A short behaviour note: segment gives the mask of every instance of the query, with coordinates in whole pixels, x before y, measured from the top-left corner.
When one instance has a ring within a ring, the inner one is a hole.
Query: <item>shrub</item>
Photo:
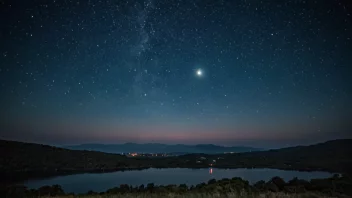
[[[145,189],[143,184],[139,186],[138,191],[144,191]]]
[[[212,179],[208,181],[208,184],[215,184],[216,183],[216,179]]]
[[[279,190],[283,190],[285,185],[286,185],[286,183],[282,178],[278,177],[273,177],[271,180],[271,182],[275,184],[279,189]]]
[[[180,184],[179,187],[179,191],[182,192],[187,192],[188,190],[188,186],[185,184]]]
[[[86,193],[89,195],[97,195],[98,193],[91,190]]]
[[[44,186],[39,188],[38,191],[39,195],[42,196],[58,196],[63,195],[65,194],[60,185],[55,185],[51,186]]]
[[[2,191],[0,195],[6,197],[21,198],[26,196],[26,192],[27,188],[25,186],[21,185],[14,185],[16,186],[7,187],[6,190],[5,188],[3,193]]]
[[[257,189],[261,191],[265,190],[265,181],[261,180],[257,182],[253,185],[256,189]]]
[[[155,188],[154,183],[148,183],[147,185],[147,189],[149,192],[153,192],[154,190],[154,186]]]
[[[279,192],[279,188],[273,183],[271,182],[269,182],[265,184],[265,189],[272,192]]]

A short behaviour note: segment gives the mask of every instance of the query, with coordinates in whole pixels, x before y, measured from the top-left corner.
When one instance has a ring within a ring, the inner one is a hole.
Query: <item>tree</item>
[[[305,180],[299,179],[296,177],[294,178],[287,183],[288,186],[301,186],[308,189],[312,187],[309,186],[311,186],[309,182]]]
[[[261,191],[263,191],[265,188],[265,181],[261,180],[257,182],[253,185],[256,189],[257,189]]]
[[[154,183],[148,183],[147,185],[147,189],[149,192],[153,192],[154,188]]]
[[[279,192],[279,188],[272,182],[269,182],[265,184],[265,189],[270,191],[273,192]]]
[[[138,190],[140,191],[144,191],[145,189],[144,185],[142,185],[144,184],[140,185]]]
[[[188,190],[188,186],[185,184],[180,184],[179,186],[179,190],[182,192],[186,192]]]
[[[40,196],[58,196],[63,195],[65,194],[60,185],[54,185],[52,186],[44,186],[39,188],[38,191]]]
[[[271,182],[275,184],[279,189],[279,190],[283,190],[285,185],[286,185],[286,182],[281,178],[277,176],[275,178],[274,176],[271,180]]]
[[[125,193],[129,192],[130,190],[130,186],[127,184],[121,184],[120,187],[120,192]]]
[[[52,188],[52,195],[54,196],[58,196],[66,194],[64,192],[64,191],[60,185],[53,185]]]
[[[89,190],[87,194],[90,195],[94,195],[98,194],[98,193],[91,190]]]
[[[216,179],[212,179],[208,181],[208,184],[215,184],[216,183]]]
[[[12,186],[7,188],[4,193],[2,191],[0,195],[5,194],[4,197],[19,198],[26,197],[26,195],[27,187],[26,187],[22,185],[14,185],[16,186]]]

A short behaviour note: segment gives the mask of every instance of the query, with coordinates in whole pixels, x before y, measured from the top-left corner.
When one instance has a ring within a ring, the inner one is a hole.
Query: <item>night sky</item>
[[[0,5],[1,34],[0,38],[0,138],[48,144],[57,144],[147,142],[192,144],[205,143],[224,145],[246,145],[262,147],[277,147],[311,143],[340,138],[351,138],[352,122],[351,118],[352,108],[352,10],[347,1],[295,0],[290,1],[250,0],[147,0],[143,1],[101,0],[49,0],[17,1],[1,0]]]

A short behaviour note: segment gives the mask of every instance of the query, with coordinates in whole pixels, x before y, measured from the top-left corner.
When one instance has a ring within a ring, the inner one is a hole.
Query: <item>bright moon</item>
[[[199,68],[196,73],[198,76],[202,76],[202,72]]]

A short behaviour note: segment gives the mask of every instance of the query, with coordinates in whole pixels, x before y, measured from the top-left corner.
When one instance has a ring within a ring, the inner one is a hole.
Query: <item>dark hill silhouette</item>
[[[352,165],[352,139],[346,140],[335,140],[309,146],[302,146],[286,148],[274,150],[242,153],[226,154],[189,154],[175,157],[155,158],[150,158],[128,157],[117,154],[112,154],[94,151],[86,151],[72,150],[44,145],[11,141],[0,140],[0,173],[2,176],[0,180],[6,181],[10,179],[36,177],[89,172],[101,172],[132,169],[140,169],[152,167],[159,168],[172,168],[176,167],[187,168],[207,168],[211,163],[213,167],[222,168],[270,168],[314,171],[318,170],[350,174]]]
[[[300,146],[269,150],[268,151],[244,153],[228,154],[221,155],[222,160],[217,160],[217,166],[233,168],[243,165],[245,167],[251,164],[255,167],[288,169],[305,170],[325,170],[333,172],[345,172],[351,173],[352,159],[352,139],[342,139],[340,140],[334,140],[307,146]],[[191,159],[202,156],[205,157],[210,157],[208,154],[208,156],[196,154],[191,154],[182,156],[182,158]]]

